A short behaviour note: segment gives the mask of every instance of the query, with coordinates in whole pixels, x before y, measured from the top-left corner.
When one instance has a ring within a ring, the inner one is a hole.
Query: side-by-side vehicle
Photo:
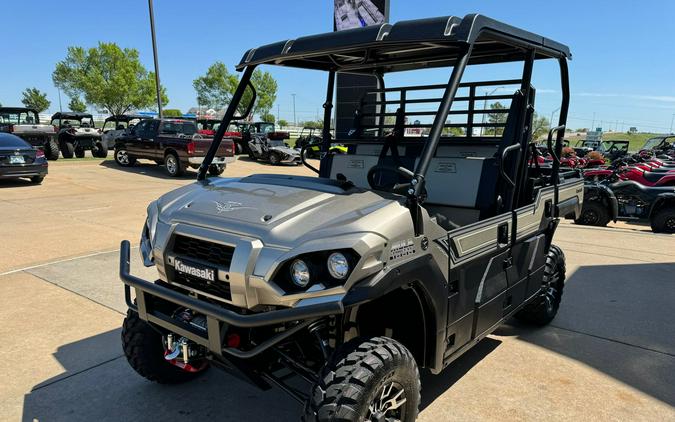
[[[552,321],[561,303],[565,278],[565,260],[562,250],[551,243],[560,217],[580,215],[583,198],[583,180],[578,170],[561,171],[560,159],[569,101],[568,47],[552,40],[477,14],[405,21],[286,40],[246,51],[236,69],[243,73],[195,183],[170,192],[150,204],[139,244],[144,265],[157,267],[158,280],[147,281],[130,274],[128,241],[122,242],[120,268],[129,310],[122,331],[123,348],[130,365],[142,376],[161,383],[190,381],[211,366],[232,372],[262,388],[279,387],[303,404],[305,420],[414,421],[420,405],[420,369],[437,374],[512,316],[538,326]],[[228,124],[235,118],[244,119],[252,107],[244,104],[253,71],[266,64],[326,73],[327,81],[324,107],[321,160],[315,177],[261,174],[238,178],[206,178]],[[562,96],[558,124],[547,135],[553,165],[540,167],[531,131],[537,90],[532,84],[536,61],[547,60],[558,66]],[[347,137],[332,139],[330,130],[336,74],[342,72],[374,76],[379,85],[365,93]],[[426,85],[396,86],[398,72],[416,72]],[[487,101],[504,103],[504,119],[481,119],[484,114],[497,112],[482,105]],[[496,75],[488,81],[471,79],[476,66],[486,66],[480,75]],[[347,154],[329,153],[331,143],[345,144]],[[404,136],[409,128],[423,128],[417,138]],[[443,78],[438,84],[427,83],[432,75]]]

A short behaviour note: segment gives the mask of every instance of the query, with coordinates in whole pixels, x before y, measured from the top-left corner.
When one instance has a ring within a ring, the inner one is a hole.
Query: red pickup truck
[[[139,158],[155,161],[159,165],[164,165],[168,174],[173,177],[181,176],[188,167],[196,169],[200,166],[212,142],[212,138],[197,133],[197,127],[194,121],[178,119],[148,119],[140,122],[115,141],[115,160],[119,165],[124,167],[133,166]],[[209,175],[221,175],[226,168],[226,164],[235,160],[234,153],[235,149],[234,142],[230,139],[223,140],[209,169]]]

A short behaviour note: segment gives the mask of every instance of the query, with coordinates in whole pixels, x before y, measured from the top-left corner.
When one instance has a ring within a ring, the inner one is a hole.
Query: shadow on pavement
[[[675,326],[672,322],[672,307],[675,302],[674,264],[637,264],[581,267],[569,276],[559,314],[550,326],[536,329],[515,323],[501,327],[495,335],[513,337],[582,363],[670,405],[675,405],[672,389],[675,384]],[[120,349],[119,330],[115,330],[59,347],[54,356],[64,368],[64,373],[37,385],[24,399],[24,421],[43,420],[55,421],[128,420],[153,421],[179,417],[185,420],[259,420],[296,421],[302,412],[301,406],[278,389],[262,392],[229,375],[213,369],[189,384],[170,386],[154,384],[140,377],[130,368]],[[437,376],[425,374],[422,379],[422,409],[427,407],[504,342],[498,339],[486,338]]]
[[[6,188],[19,187],[23,187],[38,186],[40,185],[32,183],[29,179],[17,178],[13,178],[11,179],[0,179],[0,189]],[[48,174],[45,180],[50,176]]]
[[[134,174],[139,174],[151,177],[165,179],[188,180],[197,178],[197,171],[190,168],[187,168],[182,176],[178,177],[172,177],[168,175],[164,166],[149,162],[144,161],[138,162],[134,165],[129,167],[123,167],[119,165],[113,160],[108,159],[101,162],[99,165],[110,169]]]

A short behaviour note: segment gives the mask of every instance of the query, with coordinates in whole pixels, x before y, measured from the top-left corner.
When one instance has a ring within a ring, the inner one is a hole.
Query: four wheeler
[[[301,163],[300,154],[298,150],[291,148],[282,140],[272,140],[263,134],[253,133],[248,144],[248,154],[251,159],[256,160],[266,161],[273,165],[288,164],[293,164],[297,165]]]
[[[50,160],[57,160],[59,155],[59,146],[57,141],[56,130],[55,126],[44,124],[40,124],[38,112],[33,109],[22,107],[0,107],[0,132],[7,132],[19,136],[35,148],[42,148],[47,159]]]
[[[104,122],[102,129],[103,133],[102,138],[102,142],[108,150],[113,149],[115,145],[115,141],[138,123],[143,120],[151,119],[152,117],[144,115],[121,114],[123,115],[115,115],[107,117]]]
[[[296,141],[295,148],[300,149],[305,148],[305,154],[307,158],[320,158],[321,148],[323,142],[322,137],[317,133],[320,133],[318,129],[314,128],[304,127]],[[347,147],[341,144],[331,144],[329,148],[329,152],[336,153],[347,153]]]
[[[565,283],[565,256],[552,241],[561,216],[579,217],[583,199],[583,180],[579,170],[560,171],[560,156],[569,101],[568,47],[551,40],[480,15],[413,20],[285,40],[248,51],[235,69],[243,72],[221,123],[227,126],[240,108],[254,70],[260,66],[284,66],[328,73],[322,132],[324,148],[334,141],[348,145],[348,154],[324,154],[316,177],[264,174],[235,178],[205,178],[223,137],[218,132],[200,168],[198,182],[169,192],[150,204],[139,247],[145,265],[157,267],[159,280],[147,281],[130,274],[129,241],[121,244],[120,273],[129,309],[122,330],[123,350],[131,366],[142,376],[161,383],[188,382],[212,366],[236,374],[261,388],[279,387],[302,404],[306,421],[414,421],[420,405],[420,370],[438,374],[512,316],[539,327],[552,321],[559,309]],[[535,60],[551,60],[559,65],[562,96],[558,126],[549,131],[547,145],[553,153],[552,166],[537,166],[531,142],[536,90],[532,85],[533,69],[551,69],[547,66],[534,66]],[[377,109],[375,119],[356,119],[346,138],[331,139],[330,125],[337,72],[377,75],[379,85],[363,93],[357,115]],[[442,75],[439,85],[395,86],[396,71],[426,70],[432,66]],[[504,121],[480,123],[485,100],[507,103]],[[429,116],[428,135],[407,139],[405,129],[417,116]],[[467,76],[509,71],[487,81],[462,80]],[[387,123],[385,103],[399,107],[394,125]],[[513,94],[481,95],[495,86],[505,86]],[[509,78],[515,65],[522,66],[516,79]],[[477,127],[487,127],[492,134],[483,137]],[[500,394],[498,389],[483,394]]]
[[[579,224],[599,226],[604,226],[611,220],[617,221],[615,218],[635,220],[648,220],[654,233],[675,233],[675,187],[652,187],[630,180],[623,180],[612,183],[606,182],[598,183],[587,182],[585,195],[581,215],[574,221]]]
[[[637,161],[642,160],[639,155],[631,157],[625,157],[615,160],[610,166],[603,168],[584,170],[584,177],[586,181],[598,181],[609,180],[611,183],[619,180],[633,180],[645,186],[675,186],[675,166],[671,167],[666,163],[662,161]]]
[[[107,157],[108,147],[102,140],[102,130],[96,128],[92,115],[88,113],[70,112],[56,112],[51,119],[51,124],[58,128],[58,139],[59,145],[63,158],[72,158],[74,154],[78,158],[84,157],[86,150],[91,150],[92,156],[102,158]]]

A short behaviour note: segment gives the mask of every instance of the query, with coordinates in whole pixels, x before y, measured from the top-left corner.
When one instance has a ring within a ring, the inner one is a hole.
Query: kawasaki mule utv
[[[57,160],[59,155],[59,148],[57,140],[56,128],[52,125],[40,123],[37,110],[23,107],[0,107],[0,132],[8,132],[18,136],[30,144],[35,148],[43,148],[47,160]]]
[[[160,279],[148,282],[129,273],[129,241],[122,242],[120,269],[129,310],[122,329],[123,348],[130,364],[142,376],[161,383],[187,382],[212,365],[231,372],[263,388],[278,386],[303,404],[306,420],[415,420],[420,402],[420,367],[437,374],[511,316],[539,326],[554,319],[564,290],[565,266],[563,252],[551,243],[560,217],[580,215],[584,184],[578,171],[560,172],[560,158],[569,98],[567,62],[570,50],[562,44],[479,15],[406,21],[287,40],[247,51],[236,69],[244,72],[194,184],[172,191],[150,204],[140,244],[143,263],[156,266]],[[259,174],[233,179],[204,177],[235,111],[250,108],[250,104],[239,104],[250,86],[251,73],[260,65],[276,65],[326,72],[328,80],[324,108],[323,153],[317,177]],[[558,63],[562,95],[559,123],[548,135],[548,145],[554,159],[551,166],[539,166],[531,134],[536,92],[531,80],[535,61],[548,59]],[[335,77],[338,72],[374,75],[380,86],[365,94],[347,138],[331,139],[330,128]],[[418,86],[391,86],[399,71],[433,70],[419,77],[442,76],[446,83]],[[463,82],[464,73],[484,65],[510,78]],[[485,100],[505,103],[505,119],[481,124]],[[328,154],[331,141],[347,145],[348,154]],[[422,127],[424,136],[412,138],[402,136],[408,127]],[[510,88],[487,96],[497,85]]]

